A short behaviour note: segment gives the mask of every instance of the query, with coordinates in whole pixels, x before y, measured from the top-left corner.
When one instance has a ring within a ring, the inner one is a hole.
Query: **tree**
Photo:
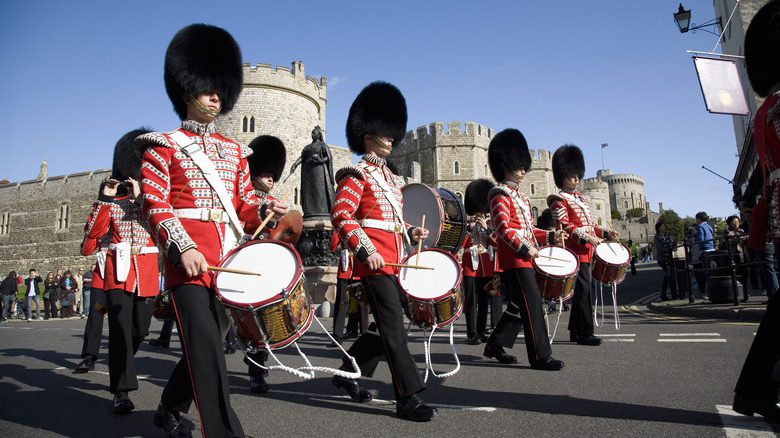
[[[686,224],[674,210],[664,210],[659,217],[658,222],[663,222],[666,226],[668,233],[673,240],[677,242],[682,242],[685,236]]]
[[[626,217],[627,219],[634,218],[639,218],[644,216],[645,215],[644,210],[643,208],[631,208],[633,209],[629,209],[626,213]]]
[[[621,213],[617,210],[613,210],[615,209],[611,210],[611,216],[612,220],[618,220],[622,219],[622,217]]]

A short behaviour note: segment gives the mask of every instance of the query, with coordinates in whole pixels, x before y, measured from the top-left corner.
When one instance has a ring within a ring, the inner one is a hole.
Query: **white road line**
[[[761,416],[751,417],[745,416],[735,412],[727,405],[715,405],[720,416],[724,431],[727,438],[773,438],[777,436],[770,425],[764,421]]]
[[[657,342],[663,342],[694,343],[724,343],[728,341],[723,338],[703,338],[695,339],[677,338],[672,339],[657,339]]]
[[[636,334],[598,334],[597,332],[596,336],[601,337],[636,337]]]
[[[720,336],[720,334],[718,333],[660,333],[659,336],[676,337],[680,337],[701,336]]]
[[[604,341],[609,342],[635,342],[635,339],[631,338],[616,338],[614,339],[604,339]]]
[[[497,411],[497,408],[484,406],[469,406],[445,404],[427,403],[429,406],[445,409],[482,412],[493,412]],[[288,394],[316,398],[324,398],[340,400],[350,400],[352,399],[348,396],[335,395],[316,393],[280,390],[273,389],[273,393]],[[385,405],[395,405],[395,400],[387,400],[375,398],[368,403],[372,404]]]

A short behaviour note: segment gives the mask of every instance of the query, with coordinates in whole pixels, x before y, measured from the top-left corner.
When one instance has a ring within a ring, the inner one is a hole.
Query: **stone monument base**
[[[327,266],[314,266],[310,267],[304,267],[305,280],[304,287],[315,305],[319,304],[326,300],[332,303],[335,299],[337,276],[337,267]]]

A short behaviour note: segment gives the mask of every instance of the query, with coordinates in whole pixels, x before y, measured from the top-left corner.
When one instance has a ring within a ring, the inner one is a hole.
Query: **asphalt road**
[[[735,382],[756,328],[756,324],[666,317],[642,312],[642,306],[628,306],[650,300],[660,286],[660,272],[649,264],[619,287],[620,329],[616,330],[610,306],[598,333],[607,341],[600,347],[579,346],[568,342],[568,311],[562,314],[552,353],[567,364],[560,373],[530,370],[522,338],[511,352],[519,357],[519,365],[506,366],[482,357],[482,346],[465,345],[462,317],[456,325],[455,342],[461,364],[459,373],[445,380],[429,377],[428,388],[421,396],[440,410],[432,423],[413,423],[396,419],[388,369],[381,364],[374,378],[362,381],[377,399],[369,404],[356,404],[331,385],[329,376],[322,373],[308,381],[274,370],[268,379],[272,391],[260,397],[249,393],[246,368],[238,354],[227,356],[233,403],[246,432],[250,436],[383,437],[415,436],[458,437],[489,436],[590,436],[675,437],[773,436],[775,432],[757,417],[752,419],[729,413]],[[141,389],[131,394],[137,410],[125,417],[110,414],[111,395],[107,392],[108,372],[105,352],[93,373],[77,375],[71,372],[79,360],[84,320],[16,322],[0,324],[0,436],[27,437],[75,437],[164,436],[151,422],[165,382],[181,352],[177,339],[167,351],[144,344],[137,356]],[[329,341],[315,323],[299,344],[316,366],[337,366],[340,352],[326,347]],[[432,359],[437,372],[450,371],[455,365],[446,334],[441,332],[434,341]],[[421,370],[425,361],[421,332],[412,330],[410,347]],[[304,363],[290,348],[279,353],[284,363],[300,366]],[[154,337],[162,324],[154,320],[151,333]],[[198,426],[194,409],[188,416]],[[558,314],[551,314],[549,321],[554,326]],[[332,326],[329,319],[322,320],[326,327]]]

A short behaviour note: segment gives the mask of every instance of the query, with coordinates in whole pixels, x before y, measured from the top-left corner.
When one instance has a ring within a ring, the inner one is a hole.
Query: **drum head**
[[[289,291],[297,282],[301,273],[301,263],[299,255],[287,244],[270,240],[250,241],[236,248],[220,263],[219,267],[244,270],[259,273],[261,276],[239,274],[224,272],[217,272],[215,283],[217,294],[224,303],[244,307],[258,307],[281,297],[285,290]]]
[[[539,249],[539,256],[534,259],[535,266],[541,271],[551,276],[560,278],[569,276],[577,272],[579,265],[577,257],[570,251],[562,247],[548,246]]]
[[[623,265],[629,263],[630,259],[630,255],[628,249],[620,243],[614,242],[603,242],[596,247],[596,253],[597,257],[610,264],[615,265]]]
[[[409,295],[420,300],[437,299],[450,293],[459,286],[461,275],[461,269],[456,259],[445,251],[437,249],[425,249],[420,253],[419,266],[435,268],[431,270],[408,268],[401,268],[398,277],[401,288]],[[402,263],[413,265],[417,258],[416,254],[411,254]]]
[[[441,222],[442,214],[439,196],[434,189],[424,184],[416,183],[406,185],[402,188],[403,200],[403,209],[404,221],[411,226],[416,227],[421,226],[423,213],[426,218],[425,226],[430,232],[423,245],[427,247],[433,247],[438,241],[440,237],[442,224]]]

